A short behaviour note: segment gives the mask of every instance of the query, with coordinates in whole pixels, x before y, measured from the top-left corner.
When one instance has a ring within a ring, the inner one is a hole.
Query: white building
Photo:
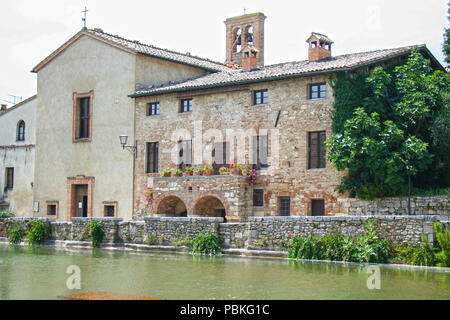
[[[17,216],[32,216],[33,208],[33,191],[35,156],[35,128],[36,106],[37,100],[35,95],[7,109],[0,112],[0,210],[9,208]]]

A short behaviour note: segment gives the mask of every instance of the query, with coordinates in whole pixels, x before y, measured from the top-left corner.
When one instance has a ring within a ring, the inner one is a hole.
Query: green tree
[[[346,174],[338,188],[338,192],[355,191],[360,198],[370,199],[378,197],[401,194],[406,191],[408,176],[414,177],[416,185],[431,184],[436,182],[432,179],[438,176],[436,168],[446,164],[434,156],[442,153],[437,147],[441,142],[430,145],[432,127],[437,115],[443,110],[442,92],[448,85],[448,76],[440,71],[433,72],[429,62],[415,48],[411,54],[406,64],[390,69],[376,68],[364,78],[364,82],[359,85],[364,90],[360,100],[361,106],[355,109],[349,118],[343,121],[356,101],[341,102],[336,104],[333,119],[337,129],[327,142],[329,161],[340,171],[347,170]],[[432,174],[420,175],[430,168],[434,169]],[[338,88],[339,79],[333,84],[334,89]],[[440,135],[437,140],[448,139]],[[337,108],[345,106],[344,112]],[[335,96],[340,97],[341,93],[337,92]],[[338,130],[343,125],[343,129]]]
[[[445,31],[444,35],[443,52],[445,56],[445,60],[449,66],[450,64],[450,28],[446,28]],[[450,2],[448,2],[448,6],[449,6],[447,13],[448,11],[449,16],[447,16],[447,18],[450,22]]]

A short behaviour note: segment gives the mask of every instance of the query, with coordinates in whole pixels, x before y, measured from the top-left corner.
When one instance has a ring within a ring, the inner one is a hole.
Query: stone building
[[[309,60],[264,66],[264,14],[258,13],[226,19],[226,62],[229,68],[182,81],[138,89],[131,97],[135,99],[136,138],[138,145],[135,168],[134,196],[136,216],[223,216],[228,221],[245,221],[250,216],[294,215],[298,216],[347,214],[349,195],[340,195],[334,190],[340,182],[340,176],[325,159],[325,139],[331,135],[331,113],[334,100],[330,80],[339,72],[351,73],[405,60],[413,47],[418,47],[435,64],[439,64],[424,45],[335,56],[331,52],[332,40],[320,33],[312,33],[307,40]],[[166,167],[173,171],[187,167],[201,167],[206,164],[213,165],[216,174],[211,176],[160,177],[159,172]],[[255,168],[258,176],[255,184],[250,184],[243,175],[217,175],[219,166],[228,166],[236,161]],[[153,200],[148,203],[143,196],[147,188],[153,188]]]
[[[134,100],[127,97],[143,84],[156,86],[169,82],[180,81],[227,69],[223,64],[147,45],[104,32],[100,29],[88,29],[84,28],[37,65],[33,70],[37,75],[36,150],[36,159],[34,183],[34,200],[36,210],[28,215],[49,217],[59,220],[70,220],[75,216],[100,217],[116,217],[131,219],[133,211],[133,188],[134,166],[133,152],[122,149],[119,139],[120,135],[128,135],[128,144],[133,145],[135,140],[134,113]]]
[[[3,105],[0,114],[0,210],[8,209],[14,212],[17,217],[29,216],[32,211],[33,203],[34,170],[35,162],[35,127],[36,105],[36,96],[33,96],[7,109]]]

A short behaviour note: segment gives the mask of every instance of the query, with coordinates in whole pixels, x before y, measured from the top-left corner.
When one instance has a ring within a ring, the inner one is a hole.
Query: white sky
[[[26,98],[36,93],[36,74],[29,72],[32,68],[82,28],[82,11],[86,5],[89,11],[87,15],[87,28],[98,27],[109,33],[156,46],[225,62],[225,18],[242,15],[245,6],[247,13],[262,12],[267,16],[265,23],[265,65],[307,59],[307,46],[305,42],[311,31],[321,32],[334,40],[333,55],[397,47],[425,43],[432,53],[445,67],[442,49],[444,27],[448,26],[446,0],[323,0],[317,1],[293,0],[228,0],[224,1],[208,0],[125,0],[0,0],[0,100],[12,100],[8,93]]]

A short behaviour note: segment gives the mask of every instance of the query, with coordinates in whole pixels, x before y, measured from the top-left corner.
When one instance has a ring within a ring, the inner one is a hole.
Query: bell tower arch
[[[257,63],[258,67],[264,67],[264,22],[266,17],[263,13],[259,13],[246,14],[239,16],[226,19],[225,23],[226,27],[226,64],[234,65],[235,64],[242,66],[242,50],[246,48],[249,45],[255,47],[258,52],[258,59]]]

